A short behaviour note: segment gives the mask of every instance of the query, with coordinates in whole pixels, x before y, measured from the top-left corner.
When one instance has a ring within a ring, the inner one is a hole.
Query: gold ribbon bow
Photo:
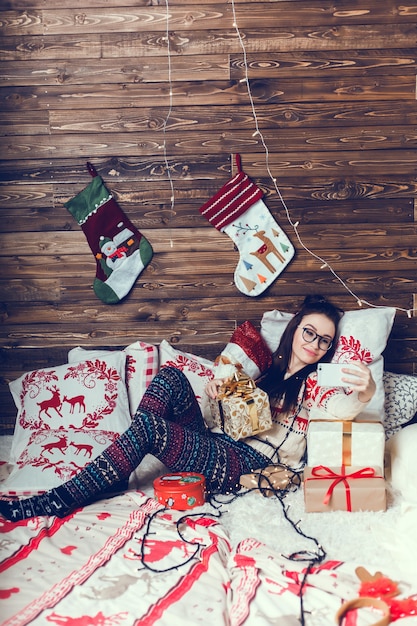
[[[255,382],[247,375],[241,372],[236,372],[232,378],[226,380],[220,387],[217,399],[220,400],[232,395],[239,397],[246,401],[250,398],[256,386]]]
[[[221,400],[231,396],[242,399],[248,405],[248,416],[251,424],[252,434],[257,434],[259,431],[259,420],[257,407],[253,397],[253,392],[256,388],[256,382],[247,375],[240,371],[236,371],[233,377],[224,381],[220,388],[217,397],[219,403],[221,415],[223,420],[221,405]]]

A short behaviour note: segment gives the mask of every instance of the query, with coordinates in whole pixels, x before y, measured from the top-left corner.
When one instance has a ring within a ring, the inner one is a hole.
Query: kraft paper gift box
[[[307,436],[307,465],[311,467],[320,465],[333,466],[355,466],[364,467],[369,466],[378,468],[382,473],[384,468],[385,432],[382,423],[369,421],[313,420],[309,422]]]
[[[386,483],[378,468],[368,467],[347,467],[343,466],[329,467],[321,465],[317,467],[305,467],[304,472],[304,493],[305,511],[310,512],[324,512],[340,510],[349,511],[386,511]]]
[[[209,399],[213,425],[218,427],[231,437],[236,440],[251,436],[269,430],[272,426],[272,421],[268,395],[262,390],[256,387],[254,382],[243,374],[237,374],[235,378],[227,382],[222,386],[216,399]]]

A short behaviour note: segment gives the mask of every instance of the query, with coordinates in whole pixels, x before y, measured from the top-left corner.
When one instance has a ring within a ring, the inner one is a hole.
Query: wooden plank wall
[[[29,369],[66,362],[67,350],[74,346],[123,346],[139,338],[156,344],[165,338],[178,348],[214,357],[238,324],[248,318],[258,323],[265,309],[293,310],[305,293],[325,292],[346,309],[357,309],[357,299],[399,308],[386,355],[387,369],[416,373],[417,319],[406,312],[416,308],[416,149],[417,139],[416,72],[417,3],[392,0],[292,0],[252,1],[134,0],[3,0],[0,15],[0,118],[2,142],[0,171],[1,237],[1,377],[2,433],[12,433],[15,412],[7,382]],[[232,175],[233,153],[241,153],[244,168],[265,193],[266,204],[297,249],[295,258],[266,293],[254,298],[242,295],[232,283],[238,255],[230,239],[210,225],[197,211]],[[96,265],[81,229],[62,204],[89,183],[85,160],[92,161],[128,216],[152,243],[155,255],[124,302],[113,306],[102,304],[91,290]],[[282,199],[267,171],[266,150]],[[321,257],[334,271],[322,268]],[[298,221],[299,240],[292,225]]]

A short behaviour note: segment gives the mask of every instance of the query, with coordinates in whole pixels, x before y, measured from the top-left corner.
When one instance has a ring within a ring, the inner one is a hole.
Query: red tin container
[[[205,477],[201,474],[190,472],[179,472],[181,473],[166,474],[154,480],[154,487],[155,499],[166,507],[178,510],[188,510],[205,503]]]

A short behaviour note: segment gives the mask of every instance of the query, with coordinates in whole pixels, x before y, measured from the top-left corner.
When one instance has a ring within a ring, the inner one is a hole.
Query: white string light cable
[[[175,204],[175,194],[170,165],[169,165],[167,153],[166,138],[167,127],[173,108],[173,96],[172,75],[171,50],[169,28],[169,20],[170,16],[169,9],[169,0],[165,0],[166,16],[166,26],[165,35],[162,41],[166,41],[167,51],[168,85],[169,83],[169,99],[168,110],[165,118],[163,121],[163,144],[159,147],[163,149],[164,162],[171,190],[170,202],[171,212],[173,212]],[[172,236],[170,236],[170,247],[173,248],[173,243]]]
[[[243,53],[245,77],[240,80],[241,83],[245,82],[256,129],[252,136],[254,137],[259,136],[261,142],[265,152],[265,160],[267,172],[274,186],[275,190],[286,213],[287,219],[294,231],[297,239],[301,247],[309,254],[321,263],[320,269],[327,268],[351,296],[356,299],[359,308],[364,304],[370,307],[377,308],[381,308],[386,305],[376,305],[362,299],[356,295],[336,272],[327,261],[315,253],[304,244],[298,231],[299,222],[293,222],[289,210],[278,186],[277,180],[272,173],[269,162],[269,150],[259,126],[256,110],[250,86],[246,48],[238,26],[235,4],[234,0],[231,1],[233,16],[233,24]],[[417,312],[417,309],[406,309],[398,307],[394,307],[398,311],[404,311],[410,319],[413,315],[413,312]]]

